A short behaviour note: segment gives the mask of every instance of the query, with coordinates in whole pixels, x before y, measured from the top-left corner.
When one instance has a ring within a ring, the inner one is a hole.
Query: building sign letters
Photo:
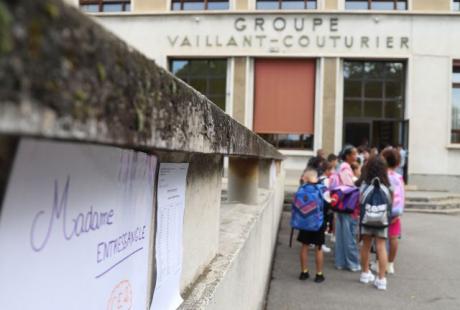
[[[394,36],[343,34],[340,30],[340,17],[276,17],[272,18],[258,17],[236,17],[233,21],[232,31],[212,35],[202,33],[191,35],[167,35],[169,47],[176,48],[254,48],[268,48],[272,51],[295,49],[345,49],[357,48],[362,49],[393,49],[408,50],[410,44],[408,36]]]

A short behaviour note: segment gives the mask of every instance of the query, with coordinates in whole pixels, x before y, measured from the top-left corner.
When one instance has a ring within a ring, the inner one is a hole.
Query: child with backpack
[[[400,154],[397,149],[387,149],[382,152],[382,157],[386,160],[388,167],[388,177],[393,190],[393,203],[391,217],[391,223],[389,227],[389,260],[387,268],[388,274],[395,274],[394,265],[394,260],[395,260],[398,248],[398,240],[401,236],[401,221],[400,217],[404,211],[405,195],[405,189],[403,176],[396,172],[400,164]]]
[[[358,190],[354,183],[354,176],[351,165],[357,161],[357,149],[351,145],[345,145],[340,154],[341,164],[338,172],[334,173],[330,178],[331,182],[330,188],[331,196],[333,200],[332,204],[337,211],[335,221],[335,235],[336,239],[335,246],[335,267],[340,270],[347,269],[353,272],[357,272],[361,270],[359,259],[358,247],[356,239],[359,214],[358,202],[359,198],[355,200]]]
[[[384,159],[379,156],[372,156],[363,168],[362,176],[360,180],[361,184],[360,191],[361,195],[360,200],[361,207],[360,216],[360,234],[363,244],[361,250],[361,266],[362,272],[359,281],[366,284],[372,282],[380,290],[386,290],[387,286],[387,281],[385,275],[387,267],[387,259],[386,240],[388,237],[388,229],[391,220],[392,196],[390,189],[390,183],[387,173],[387,165]],[[369,269],[369,259],[371,246],[374,239],[375,241],[378,258],[379,268],[378,277],[376,278]]]
[[[301,272],[299,276],[299,280],[305,280],[309,278],[308,255],[309,245],[315,245],[316,276],[314,280],[317,284],[323,282],[325,279],[323,272],[323,254],[322,247],[325,242],[325,230],[326,228],[324,200],[323,195],[326,190],[325,186],[319,183],[317,171],[312,168],[307,168],[304,172],[302,179],[304,183],[298,190],[295,195],[292,207],[291,228],[300,230],[297,239],[302,245],[300,254]]]

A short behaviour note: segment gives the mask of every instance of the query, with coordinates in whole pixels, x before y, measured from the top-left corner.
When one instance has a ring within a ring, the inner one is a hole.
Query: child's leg
[[[381,279],[385,278],[385,275],[387,267],[387,259],[388,259],[387,255],[386,244],[386,239],[380,238],[376,238],[376,244],[378,257],[379,271],[379,278]]]
[[[301,271],[301,272],[305,272],[308,271],[308,245],[304,244],[302,244],[300,255]]]
[[[362,244],[360,256],[361,256],[361,264],[362,272],[367,273],[369,272],[369,259],[370,251],[372,243],[372,237],[367,235],[362,235],[362,238],[363,244]]]
[[[322,246],[316,246],[315,260],[316,264],[316,273],[318,274],[322,274],[323,272],[324,257],[322,249]]]
[[[390,240],[390,245],[389,258],[389,262],[392,263],[393,263],[396,257],[398,249],[398,237],[391,237]]]

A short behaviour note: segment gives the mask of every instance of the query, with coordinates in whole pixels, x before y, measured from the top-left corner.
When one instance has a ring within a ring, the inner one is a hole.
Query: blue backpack
[[[324,223],[324,206],[323,193],[327,187],[321,184],[304,184],[299,188],[294,197],[291,209],[291,228],[306,231],[319,231]]]

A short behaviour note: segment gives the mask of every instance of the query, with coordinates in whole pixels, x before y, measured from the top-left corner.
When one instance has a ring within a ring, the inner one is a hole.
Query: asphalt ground
[[[282,217],[270,286],[266,306],[268,310],[288,310],[300,309],[313,310],[318,309],[325,310],[369,309],[374,310],[383,309],[388,310],[409,309],[420,310],[430,309],[443,310],[460,310],[460,215],[446,215],[405,213],[402,218],[403,232],[398,255],[395,264],[395,274],[387,276],[388,286],[387,291],[379,291],[371,285],[364,285],[359,282],[359,273],[335,270],[333,252],[325,254],[324,273],[327,281],[319,284],[313,282],[314,274],[314,250],[309,251],[310,280],[304,281],[297,280],[300,271],[299,262],[300,246],[294,235],[293,248],[288,248],[290,229],[289,223],[290,213],[284,212]]]

